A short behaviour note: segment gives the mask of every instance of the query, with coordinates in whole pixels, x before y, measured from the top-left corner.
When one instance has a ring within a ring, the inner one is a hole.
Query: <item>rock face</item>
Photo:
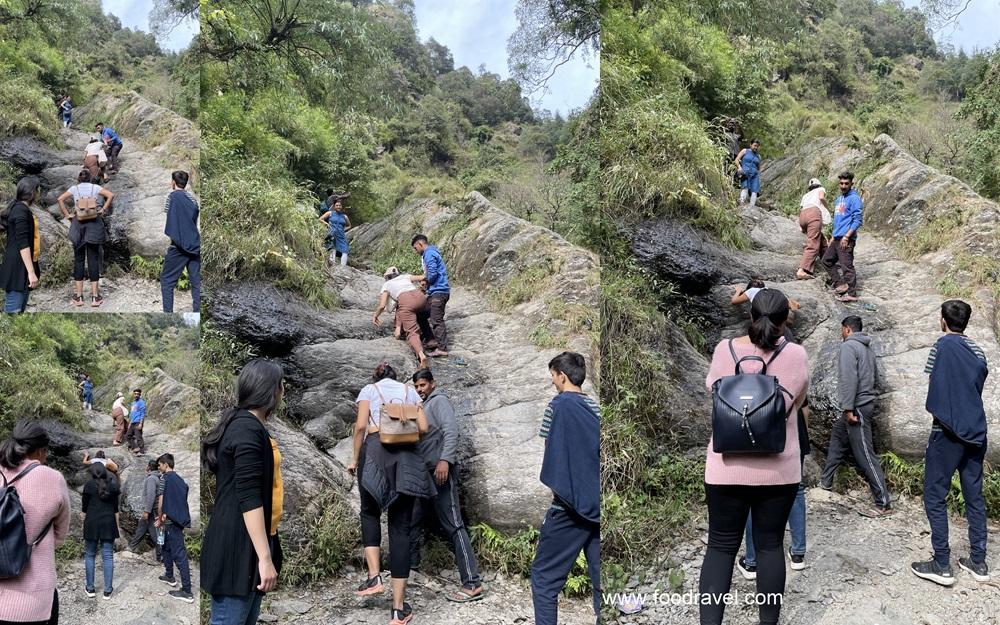
[[[475,193],[459,207],[445,207],[429,201],[408,204],[382,222],[352,229],[353,249],[376,265],[379,253],[408,249],[411,235],[424,231],[443,251],[453,288],[447,311],[451,358],[433,360],[432,369],[440,388],[450,396],[460,423],[459,474],[462,481],[463,507],[470,523],[484,522],[510,531],[540,523],[551,496],[538,480],[544,446],[537,433],[546,404],[554,395],[547,371],[547,361],[568,347],[590,355],[587,323],[596,324],[597,259],[550,232],[501,212]],[[348,501],[357,506],[357,488],[343,470],[352,457],[350,434],[356,415],[355,398],[381,360],[391,363],[404,381],[417,369],[417,361],[406,343],[394,339],[388,315],[380,329],[370,323],[383,280],[369,272],[337,267],[331,270],[330,287],[342,304],[335,311],[318,311],[294,296],[257,285],[227,285],[215,290],[210,309],[214,321],[227,331],[282,359],[291,388],[286,398],[290,420],[281,424],[280,444],[284,452],[286,440],[314,465],[298,467],[301,492],[286,499],[287,519],[308,516],[309,507],[330,484],[353,491]],[[540,348],[529,337],[543,327],[558,339],[552,347]],[[506,287],[519,293],[498,305]],[[577,311],[571,324],[566,309]],[[588,313],[582,323],[577,321],[583,309]],[[530,279],[530,289],[519,283]]]

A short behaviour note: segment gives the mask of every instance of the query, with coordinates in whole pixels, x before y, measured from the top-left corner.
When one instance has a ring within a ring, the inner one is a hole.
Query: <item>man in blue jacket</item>
[[[435,246],[430,245],[426,236],[422,234],[416,234],[411,241],[411,245],[422,258],[423,274],[412,276],[412,281],[418,283],[426,280],[429,312],[429,320],[436,344],[435,350],[426,355],[432,357],[448,357],[448,340],[445,322],[445,310],[450,297],[450,287],[448,281],[447,270],[440,252]]]
[[[857,231],[863,223],[863,202],[860,196],[853,188],[854,174],[848,170],[839,175],[840,196],[836,199],[833,220],[833,244],[828,246],[823,256],[822,261],[834,286],[834,292],[840,296],[840,301],[848,302],[857,301],[857,279],[854,264],[854,251],[857,239]]]
[[[197,201],[186,189],[189,178],[187,172],[177,170],[172,173],[171,186],[172,190],[167,199],[165,209],[167,216],[165,231],[171,242],[164,259],[162,272],[160,277],[163,312],[173,313],[174,290],[185,268],[188,270],[194,312],[200,312],[200,235],[198,227],[199,209]]]
[[[933,418],[930,436],[925,455],[924,504],[930,527],[934,556],[930,561],[911,563],[911,570],[919,577],[947,586],[954,584],[955,578],[951,567],[946,498],[951,486],[953,474],[958,470],[968,523],[970,558],[959,558],[959,566],[979,582],[990,582],[986,560],[987,522],[984,498],[982,493],[983,467],[987,446],[987,426],[982,393],[988,373],[988,364],[984,352],[973,340],[963,334],[973,311],[970,305],[960,300],[948,300],[942,304],[940,325],[944,333],[931,350],[925,370],[930,376],[926,408]]]
[[[119,171],[118,158],[120,152],[123,147],[123,143],[119,136],[113,129],[107,127],[102,123],[98,123],[94,126],[96,130],[100,135],[108,157],[108,169],[110,173],[115,174]]]
[[[181,589],[168,592],[169,596],[187,603],[194,603],[191,584],[189,561],[183,532],[184,528],[190,527],[191,519],[188,504],[189,485],[174,471],[174,456],[166,452],[157,459],[158,467],[162,475],[158,487],[158,512],[156,524],[162,530],[164,537],[162,551],[165,574],[158,578],[170,586],[177,586],[173,573],[175,563],[181,578]]]
[[[139,388],[133,390],[133,396],[134,400],[131,406],[130,413],[130,420],[125,439],[127,447],[137,456],[144,454],[143,426],[146,415],[146,402],[141,398],[142,392]]]
[[[586,363],[582,354],[564,351],[549,362],[549,371],[552,382],[559,394],[549,404],[544,414],[539,435],[546,440],[540,479],[553,492],[553,501],[544,519],[531,572],[531,583],[536,625],[556,625],[558,597],[582,549],[585,557],[592,586],[595,615],[600,616],[600,410],[596,402],[582,391],[586,373]]]

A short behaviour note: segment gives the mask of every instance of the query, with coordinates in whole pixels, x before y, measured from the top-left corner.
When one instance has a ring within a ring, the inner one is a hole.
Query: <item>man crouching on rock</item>
[[[600,602],[600,410],[596,402],[584,393],[581,387],[586,376],[586,362],[582,354],[564,351],[549,362],[549,371],[552,382],[559,394],[551,401],[545,411],[539,434],[546,441],[540,480],[553,492],[553,501],[544,519],[531,572],[531,583],[536,625],[556,625],[558,597],[581,550],[584,552],[593,589],[594,610],[599,621]]]
[[[482,598],[484,593],[477,561],[468,532],[462,518],[459,499],[458,473],[455,464],[458,440],[458,426],[454,409],[447,395],[438,389],[430,369],[420,369],[412,377],[416,390],[422,399],[429,426],[428,434],[420,439],[418,450],[437,485],[437,497],[417,501],[411,523],[411,562],[418,563],[425,506],[432,506],[440,524],[452,544],[462,584],[458,590],[447,595],[447,600],[459,603],[476,601]]]

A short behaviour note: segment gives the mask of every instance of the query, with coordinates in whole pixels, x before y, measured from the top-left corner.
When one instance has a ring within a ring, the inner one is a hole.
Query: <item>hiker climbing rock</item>
[[[340,258],[340,263],[343,267],[347,265],[349,246],[346,233],[352,226],[343,204],[343,199],[347,195],[331,195],[327,201],[329,209],[320,216],[320,220],[328,226],[327,241],[329,256],[329,264],[334,266],[338,255]]]
[[[59,196],[57,200],[60,210],[66,219],[70,221],[69,238],[73,248],[74,258],[73,278],[74,282],[74,293],[70,302],[75,306],[84,306],[83,284],[85,276],[90,279],[91,307],[99,307],[104,303],[99,291],[99,282],[103,269],[103,246],[106,241],[107,228],[104,217],[111,208],[114,194],[91,181],[91,171],[84,169],[79,172],[77,183]],[[65,203],[71,196],[74,202],[74,209],[71,214],[66,208]]]
[[[858,512],[864,516],[876,518],[892,514],[891,497],[882,467],[873,445],[872,426],[876,413],[876,362],[869,335],[863,332],[863,320],[856,316],[850,316],[843,319],[841,326],[842,341],[838,356],[838,403],[840,414],[834,423],[829,444],[826,464],[821,477],[821,487],[828,490],[832,489],[838,468],[846,462],[850,454],[859,473],[868,483],[875,505]]]
[[[968,528],[970,556],[959,558],[959,566],[977,581],[988,582],[990,578],[986,561],[987,531],[986,509],[983,494],[983,469],[987,445],[987,424],[982,394],[989,371],[986,357],[980,346],[964,334],[972,313],[972,307],[962,300],[948,300],[941,305],[940,329],[945,333],[932,347],[924,370],[930,377],[925,407],[932,417],[932,424],[924,461],[924,505],[931,532],[931,541],[934,553],[932,560],[912,563],[911,569],[917,576],[949,587],[956,581],[950,562],[947,498],[954,473],[958,471]]]
[[[799,225],[806,238],[802,255],[796,275],[796,279],[809,279],[814,277],[814,266],[817,260],[821,259],[824,255],[827,243],[823,231],[824,225],[831,223],[832,219],[826,204],[825,195],[825,189],[817,178],[812,178],[809,182],[807,192],[800,201]]]
[[[63,128],[71,128],[72,124],[72,113],[73,107],[70,96],[67,96],[60,101],[59,107],[63,124]]]
[[[857,278],[854,262],[854,252],[857,240],[857,232],[863,222],[863,202],[861,196],[853,189],[854,175],[851,171],[844,171],[838,177],[840,194],[835,202],[835,208],[833,216],[833,239],[822,258],[823,264],[834,287],[834,292],[840,296],[840,301],[847,302],[857,301]]]
[[[102,123],[98,123],[94,126],[96,130],[100,135],[107,154],[109,163],[109,170],[111,174],[118,174],[119,168],[118,157],[123,147],[123,143],[118,134],[112,129],[106,126]]]
[[[164,233],[169,237],[170,243],[163,261],[163,267],[160,278],[163,312],[173,313],[174,290],[184,270],[187,268],[192,297],[192,312],[200,312],[201,263],[200,252],[199,207],[197,201],[187,189],[189,177],[187,172],[178,170],[171,173],[171,192],[168,196],[164,210],[167,214]]]
[[[755,207],[760,189],[760,158],[759,153],[760,141],[752,138],[749,149],[745,148],[738,153],[734,162],[740,177],[741,191],[739,201],[741,205],[746,203],[749,193],[749,204],[751,208]]]
[[[108,158],[100,139],[92,136],[89,141],[85,149],[84,156],[83,167],[89,171],[91,176],[91,180],[97,182],[97,181],[108,182],[107,168]]]
[[[446,267],[440,251],[434,246],[429,244],[427,236],[418,233],[411,239],[411,246],[421,258],[423,273],[415,276],[411,276],[411,280],[416,283],[426,282],[427,287],[426,291],[430,313],[429,322],[438,347],[427,356],[434,357],[447,357],[449,348],[445,317],[446,306],[450,298],[450,288]]]
[[[39,260],[40,256],[40,235],[38,221],[30,209],[37,203],[41,193],[39,179],[33,176],[27,176],[18,181],[14,200],[6,207],[0,210],[0,232],[6,232],[6,243],[3,261],[0,265],[0,288],[5,292],[4,313],[23,313],[26,309],[30,291],[38,287],[40,272]]]
[[[411,274],[400,274],[396,267],[388,267],[383,276],[385,280],[379,294],[379,302],[371,320],[377,328],[381,325],[380,316],[386,309],[390,299],[395,303],[395,333],[397,337],[404,336],[418,360],[421,368],[426,368],[428,364],[427,357],[423,347],[418,317],[426,308],[428,304],[425,295],[413,283]]]

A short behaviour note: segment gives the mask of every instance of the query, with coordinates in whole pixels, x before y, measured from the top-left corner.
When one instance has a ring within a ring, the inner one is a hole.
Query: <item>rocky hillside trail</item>
[[[568,348],[593,356],[587,332],[596,328],[597,261],[592,255],[548,231],[501,212],[476,193],[459,206],[449,207],[428,201],[404,205],[385,221],[352,230],[352,258],[366,258],[371,267],[330,269],[330,289],[341,304],[336,310],[318,311],[295,295],[258,284],[233,284],[216,288],[211,295],[211,317],[221,328],[283,362],[290,387],[287,418],[268,423],[285,457],[297,459],[282,468],[286,486],[283,541],[302,541],[315,531],[310,522],[333,491],[350,505],[352,524],[359,506],[357,486],[344,471],[352,453],[348,436],[356,415],[355,398],[381,360],[392,364],[405,382],[417,369],[417,361],[406,343],[393,338],[391,316],[385,315],[380,329],[370,322],[382,283],[380,259],[408,249],[411,235],[423,231],[443,250],[453,287],[446,313],[451,356],[431,362],[439,387],[449,395],[458,415],[460,434],[458,461],[463,511],[469,525],[483,522],[508,533],[539,525],[552,497],[538,480],[544,448],[537,433],[545,406],[555,393],[546,370],[549,359]],[[530,593],[521,580],[507,580],[478,606],[448,606],[441,589],[453,584],[435,575],[416,583],[411,603],[422,622],[447,623],[487,617],[491,623],[518,623],[530,614]],[[358,572],[347,568],[325,586],[330,602],[308,600],[309,608],[283,610],[280,623],[383,622],[386,610],[353,605]],[[273,596],[276,607],[303,595],[303,589],[286,589]],[[588,599],[573,599],[568,610],[591,614]],[[361,548],[357,545],[355,564],[360,562]]]
[[[16,138],[0,141],[0,158],[24,173],[37,175],[42,181],[43,195],[35,214],[39,221],[42,241],[41,263],[44,286],[33,292],[29,304],[30,312],[160,312],[162,299],[158,282],[133,271],[133,256],[156,262],[165,254],[169,241],[163,233],[166,217],[164,206],[171,189],[171,171],[178,169],[194,172],[197,166],[198,134],[193,124],[169,110],[149,102],[134,92],[106,95],[75,110],[73,129],[60,129],[60,138],[65,147],[57,151],[33,139]],[[77,175],[82,168],[83,155],[96,121],[103,121],[118,132],[124,145],[119,157],[121,171],[103,186],[115,194],[111,215],[106,218],[108,228],[101,288],[106,303],[95,310],[89,306],[89,294],[85,307],[76,307],[69,302],[72,294],[72,250],[68,240],[69,225],[59,209],[56,198],[76,182]],[[53,274],[66,275],[65,281],[54,284],[44,278]],[[187,293],[176,293],[175,308],[183,307]]]

